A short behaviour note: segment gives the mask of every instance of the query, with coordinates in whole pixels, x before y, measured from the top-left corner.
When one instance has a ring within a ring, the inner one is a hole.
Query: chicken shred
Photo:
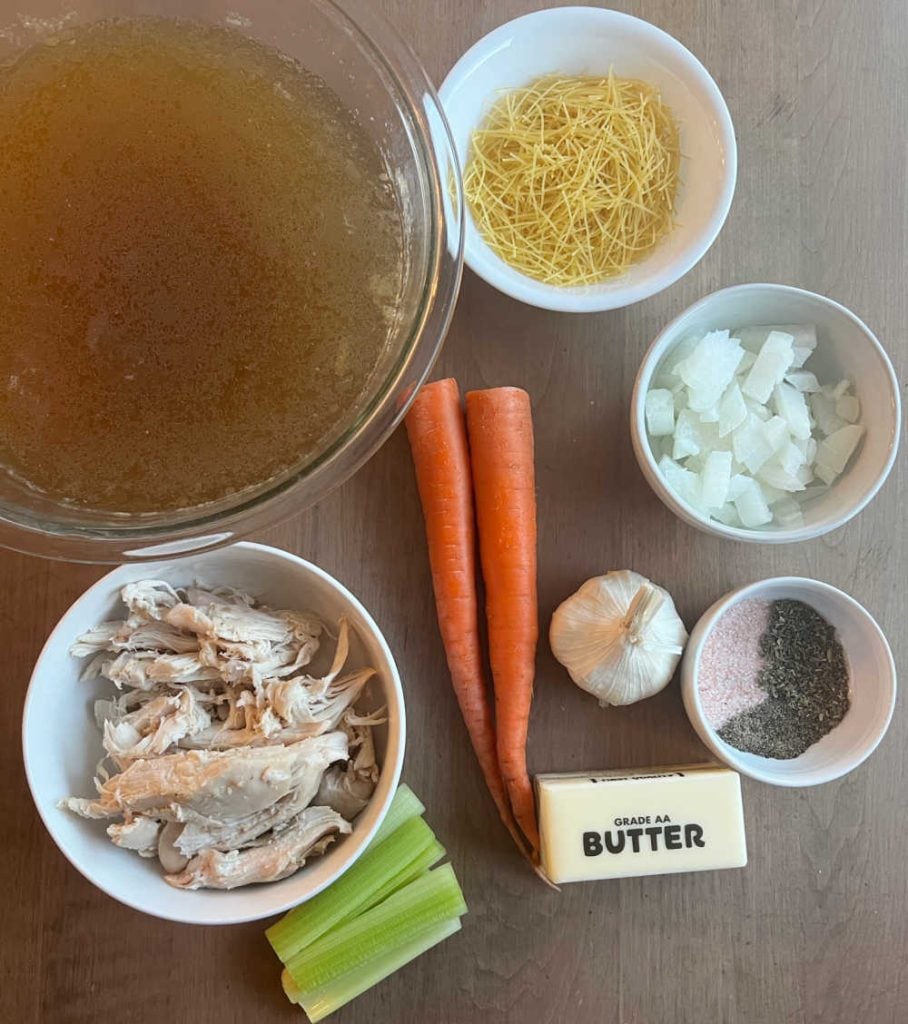
[[[352,830],[351,824],[329,807],[311,807],[302,813],[290,827],[280,833],[268,844],[224,853],[214,849],[205,849],[191,860],[181,874],[165,875],[166,881],[177,888],[192,889],[204,888],[231,889],[248,884],[275,881],[293,874],[313,855],[322,853],[333,837],[329,833],[347,834]]]
[[[363,714],[354,709],[375,671],[369,667],[343,671],[350,657],[351,631],[346,619],[337,624],[336,647],[323,674],[312,671],[327,629],[310,613],[270,609],[238,590],[199,583],[182,588],[158,579],[125,585],[120,594],[128,614],[124,620],[103,622],[75,639],[70,653],[86,660],[80,679],[105,678],[117,688],[110,698],[96,701],[95,713],[106,757],[98,767],[95,799],[70,797],[60,805],[84,817],[112,820],[106,829],[113,843],[145,857],[158,856],[175,887],[224,889],[286,877],[352,829],[351,821],[368,803],[380,774],[371,731],[386,720],[384,710]]]
[[[162,826],[160,821],[150,817],[139,815],[121,823],[113,823],[107,827],[107,833],[114,844],[122,848],[135,851],[142,857],[149,858],[157,856],[158,839]]]
[[[161,756],[172,746],[184,738],[201,732],[211,724],[210,715],[199,702],[193,689],[188,687],[178,694],[160,694],[117,720],[108,719],[103,722],[103,746],[113,762],[121,770],[134,760]]]

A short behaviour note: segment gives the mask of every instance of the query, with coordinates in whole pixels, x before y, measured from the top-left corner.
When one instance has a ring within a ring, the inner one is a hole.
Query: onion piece
[[[818,445],[817,456],[817,461],[840,474],[844,469],[864,434],[864,426],[856,424],[848,424],[826,438]]]
[[[700,474],[700,495],[702,503],[707,509],[714,509],[723,506],[727,500],[732,468],[732,453],[723,451],[713,451],[705,459],[703,468]]]
[[[754,528],[765,525],[772,521],[773,515],[758,484],[752,479],[748,479],[748,485],[734,502],[742,523],[745,527]]]
[[[743,393],[762,404],[767,402],[773,392],[773,388],[781,382],[790,367],[793,356],[793,339],[791,335],[772,330],[762,346],[753,365],[742,386]]]
[[[648,433],[653,437],[670,435],[674,432],[675,420],[674,397],[669,389],[655,389],[648,392],[645,398],[645,414]]]
[[[733,382],[728,388],[720,401],[718,410],[719,414],[718,424],[719,436],[724,437],[731,433],[747,419],[748,410],[739,386],[737,382]]]
[[[789,424],[790,431],[794,437],[807,440],[811,434],[807,404],[803,394],[783,381],[776,385],[773,394],[773,403],[777,413]]]
[[[848,395],[843,395],[836,400],[835,407],[835,414],[843,420],[850,424],[856,424],[860,417],[860,402],[856,397]]]

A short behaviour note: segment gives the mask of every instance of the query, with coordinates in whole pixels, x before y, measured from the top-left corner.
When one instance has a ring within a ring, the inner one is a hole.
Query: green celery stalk
[[[383,841],[406,821],[412,818],[422,816],[425,808],[421,801],[405,783],[400,783],[386,815],[370,842],[370,847]]]
[[[467,908],[459,885],[450,864],[446,864],[417,878],[368,911],[336,927],[286,962],[286,966],[295,984],[305,993],[329,984],[343,975],[362,967],[386,951],[415,941],[419,934],[434,926],[466,913]]]
[[[427,867],[426,856],[432,864],[444,854],[429,826],[419,817],[412,817],[404,822],[382,842],[370,845],[355,863],[334,883],[267,929],[266,936],[280,959],[285,963],[333,928],[375,904],[374,894],[388,895],[390,882],[406,872],[407,867],[415,862],[421,865],[420,871]]]
[[[416,879],[444,857],[446,851],[436,839],[432,844],[417,856],[383,886],[375,891],[359,910],[361,914],[377,905],[393,893]]]
[[[290,1002],[298,1005],[302,997],[302,993],[295,984],[285,967],[281,974],[281,983],[285,994]]]
[[[459,930],[461,926],[460,918],[455,917],[424,929],[413,936],[409,941],[378,953],[360,966],[337,978],[302,994],[298,1001],[313,1024],[321,1020],[381,981]]]

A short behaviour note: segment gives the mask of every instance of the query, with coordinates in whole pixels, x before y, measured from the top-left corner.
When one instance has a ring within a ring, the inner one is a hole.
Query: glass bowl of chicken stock
[[[0,546],[70,562],[107,563],[168,557],[218,547],[273,524],[311,505],[345,481],[375,453],[396,427],[439,352],[453,312],[462,272],[463,208],[457,159],[446,121],[430,80],[410,48],[367,0],[300,0],[292,5],[272,0],[225,0],[211,4],[190,0],[31,0],[22,5],[0,0],[0,67],[58,33],[107,19],[165,18],[233,30],[272,49],[321,79],[369,136],[382,161],[400,213],[402,241],[401,278],[395,314],[382,349],[353,408],[344,408],[318,441],[293,463],[262,481],[209,501],[165,511],[116,511],[58,499],[11,470],[0,473]],[[167,474],[167,463],[156,454],[152,438],[144,454],[159,474]],[[122,443],[143,445],[123,423]]]

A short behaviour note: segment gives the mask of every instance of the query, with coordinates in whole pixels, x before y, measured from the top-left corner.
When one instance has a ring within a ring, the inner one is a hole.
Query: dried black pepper
[[[844,651],[834,628],[816,610],[800,601],[783,598],[770,604],[768,625],[760,640],[759,651],[765,662],[756,682],[770,695],[762,703],[733,717],[719,731],[719,737],[739,750],[775,759],[790,759],[800,755],[839,724],[850,707],[848,667]]]

